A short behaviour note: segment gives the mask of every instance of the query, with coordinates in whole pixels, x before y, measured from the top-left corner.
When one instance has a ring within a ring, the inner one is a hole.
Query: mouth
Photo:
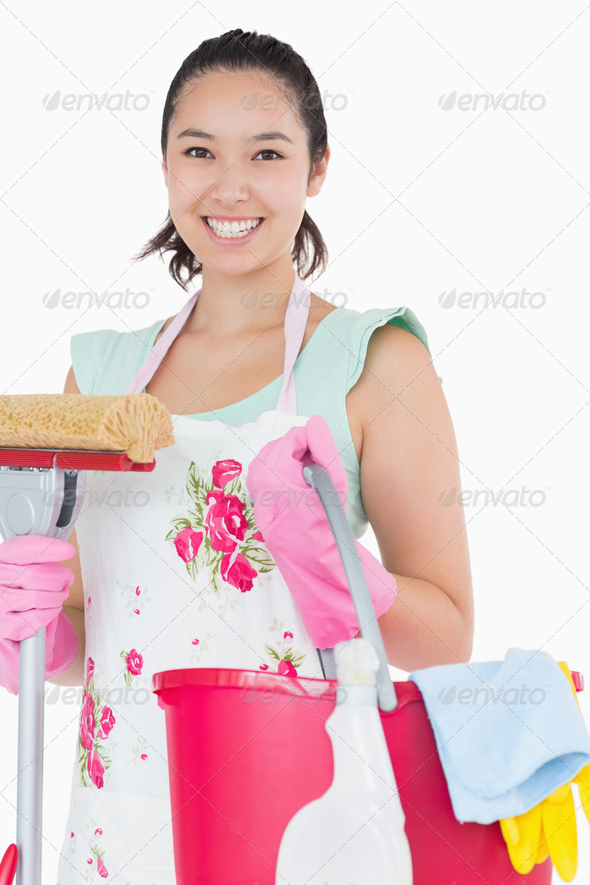
[[[211,234],[216,239],[222,241],[241,240],[250,239],[263,223],[264,218],[251,218],[238,221],[220,220],[213,217],[206,216],[202,216],[203,220]]]

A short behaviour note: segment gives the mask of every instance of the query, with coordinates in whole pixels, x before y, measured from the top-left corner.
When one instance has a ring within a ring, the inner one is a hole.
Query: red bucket
[[[211,668],[188,668],[154,673],[153,684],[160,708],[165,709],[176,878],[177,885],[274,885],[280,841],[288,822],[301,807],[324,794],[333,781],[332,746],[324,725],[336,702],[336,681],[283,676],[257,671]],[[425,706],[417,686],[412,681],[395,683],[398,705],[394,711],[380,714],[406,819],[405,828],[412,855],[414,885],[551,885],[552,865],[550,858],[523,877],[512,867],[498,821],[486,826],[473,823],[460,824],[455,817]]]

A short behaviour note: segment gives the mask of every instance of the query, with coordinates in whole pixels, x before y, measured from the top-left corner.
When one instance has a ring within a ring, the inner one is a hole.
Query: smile
[[[264,219],[260,218],[229,222],[230,221],[219,221],[215,218],[205,217],[205,221],[216,237],[223,239],[244,238],[259,226]]]

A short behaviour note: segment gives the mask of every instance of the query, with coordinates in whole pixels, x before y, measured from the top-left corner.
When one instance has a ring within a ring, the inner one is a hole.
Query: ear
[[[313,171],[308,184],[307,196],[316,196],[320,191],[327,174],[327,170],[331,152],[330,146],[328,144],[323,158],[320,162],[315,164]]]

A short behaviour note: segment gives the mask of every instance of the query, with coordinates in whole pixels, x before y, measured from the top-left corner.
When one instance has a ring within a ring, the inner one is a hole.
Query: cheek
[[[252,194],[254,199],[259,198],[261,206],[277,219],[284,218],[287,225],[293,215],[301,214],[302,208],[305,204],[307,188],[305,175],[301,170],[284,168],[270,174],[262,175],[253,181]]]
[[[194,203],[196,199],[204,193],[211,184],[210,177],[195,165],[177,163],[169,167],[168,183],[169,201],[171,205],[183,209]]]

